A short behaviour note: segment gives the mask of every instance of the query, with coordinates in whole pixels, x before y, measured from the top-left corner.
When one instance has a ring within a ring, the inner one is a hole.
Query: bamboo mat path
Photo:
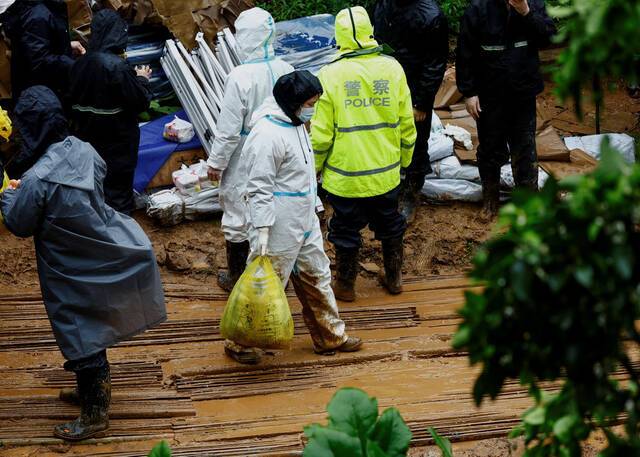
[[[219,321],[227,295],[211,285],[166,284],[169,321],[108,351],[112,364],[113,396],[110,432],[105,436],[71,447],[51,437],[52,426],[61,421],[74,418],[78,410],[57,400],[58,389],[73,385],[73,377],[61,369],[63,360],[55,344],[39,293],[34,291],[0,295],[0,440],[4,445],[0,450],[2,456],[58,455],[61,451],[70,456],[122,457],[145,456],[161,438],[170,441],[176,457],[207,456],[300,456],[302,451],[301,434],[304,425],[326,421],[325,405],[340,386],[359,386],[378,398],[381,408],[398,406],[414,434],[413,446],[423,446],[431,443],[427,428],[432,426],[453,440],[462,441],[505,436],[530,403],[525,390],[515,383],[509,384],[500,399],[477,410],[469,397],[476,370],[469,367],[465,355],[453,352],[449,343],[459,322],[456,311],[461,305],[469,282],[461,276],[406,280],[404,294],[393,298],[375,285],[361,283],[358,302],[341,305],[341,313],[350,331],[367,341],[363,352],[326,357],[315,356],[301,318],[299,302],[289,293],[296,324],[296,334],[292,350],[268,355],[260,366],[239,366],[222,355],[223,343],[219,335]]]

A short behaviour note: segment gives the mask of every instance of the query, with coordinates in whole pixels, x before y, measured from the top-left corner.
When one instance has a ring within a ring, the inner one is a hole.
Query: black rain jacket
[[[72,66],[69,99],[72,109],[72,131],[78,138],[91,144],[98,152],[107,164],[107,178],[105,182],[105,191],[110,195],[110,183],[122,178],[125,183],[131,181],[137,162],[140,134],[137,117],[142,112],[148,110],[152,95],[147,78],[137,76],[135,70],[120,56],[126,49],[128,37],[128,27],[124,20],[112,10],[102,10],[95,15],[91,27],[92,32],[87,53]],[[121,210],[115,202],[110,198],[109,203]],[[124,196],[124,200],[129,200],[131,196]]]
[[[70,69],[73,63],[68,24],[68,16],[66,3],[61,0],[18,0],[0,16],[0,21],[5,33],[11,42],[12,55],[11,62],[11,71],[13,100],[17,102],[20,95],[26,88],[36,85],[43,85],[50,88],[59,96],[65,92],[68,84]]]
[[[442,82],[446,68],[449,50],[448,45],[448,25],[446,17],[435,0],[379,0],[375,7],[374,18],[374,32],[377,40],[394,48],[394,55],[405,71],[412,96],[414,107],[423,111],[432,111],[435,96]]]
[[[530,13],[524,17],[509,6],[506,0],[472,0],[462,19],[458,44],[456,70],[458,88],[465,97],[478,96],[491,99],[504,98],[526,98],[538,95],[544,88],[543,78],[540,72],[539,49],[549,46],[556,29],[552,19],[547,15],[544,0],[529,0]]]
[[[8,169],[9,175],[16,178],[22,175],[34,165],[52,144],[63,141],[69,134],[68,124],[61,103],[55,94],[48,87],[37,85],[26,89],[18,100],[14,114],[14,133],[13,138],[17,144],[18,148]]]

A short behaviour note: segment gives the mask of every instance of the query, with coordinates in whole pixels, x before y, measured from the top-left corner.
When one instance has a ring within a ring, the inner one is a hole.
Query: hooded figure
[[[61,398],[81,404],[81,416],[74,422],[56,427],[54,432],[57,437],[69,440],[84,439],[107,428],[110,393],[109,365],[106,358],[106,348],[128,339],[165,320],[166,316],[163,292],[155,256],[149,239],[135,221],[116,212],[105,203],[102,184],[106,173],[106,165],[91,145],[71,136],[63,138],[60,132],[65,123],[61,104],[51,90],[42,86],[35,86],[24,91],[15,109],[15,127],[23,139],[24,156],[31,155],[34,165],[23,175],[18,189],[4,191],[0,206],[7,228],[18,237],[34,237],[42,296],[57,344],[66,359],[65,369],[76,373],[78,390],[62,392]]]
[[[133,181],[138,157],[140,133],[137,116],[149,108],[152,95],[147,77],[137,73],[121,56],[127,47],[128,29],[126,22],[115,12],[110,10],[102,10],[94,16],[91,26],[91,36],[88,53],[77,61],[72,68],[69,100],[72,106],[72,127],[76,136],[84,141],[89,142],[98,152],[107,164],[107,174],[104,185],[106,202],[118,211],[128,214],[134,209]]]
[[[381,54],[382,49],[373,37],[373,29],[366,10],[360,6],[343,10],[336,16],[336,40],[340,52],[337,60],[321,69],[319,76],[324,90],[312,122],[312,139],[317,172],[322,172],[323,186],[334,210],[329,229],[329,240],[336,246],[337,278],[334,288],[337,297],[345,301],[355,301],[355,282],[358,270],[358,254],[362,243],[360,232],[368,224],[382,242],[385,272],[382,283],[393,294],[401,293],[402,245],[406,222],[398,210],[400,171],[410,165],[417,135],[410,92],[403,69],[395,59]]]
[[[340,319],[338,309],[331,286],[330,262],[324,251],[322,234],[316,213],[317,187],[314,161],[309,137],[302,121],[310,119],[313,108],[322,90],[319,80],[307,71],[290,73],[280,78],[273,91],[274,96],[266,100],[253,118],[255,125],[248,137],[242,153],[242,161],[247,164],[248,174],[247,189],[251,248],[250,261],[260,255],[268,254],[284,285],[291,278],[297,295],[303,305],[303,317],[311,335],[316,353],[352,352],[361,348],[362,340],[346,335],[344,322]],[[240,362],[257,362],[255,352],[228,341],[225,347],[226,353]]]
[[[260,8],[252,8],[241,13],[235,23],[237,41],[243,64],[233,69],[227,78],[221,112],[217,126],[218,134],[214,141],[212,153],[207,162],[210,168],[210,175],[214,181],[220,180],[220,203],[223,209],[222,226],[226,242],[228,272],[218,274],[218,285],[226,291],[231,291],[237,280],[244,270],[249,249],[247,238],[246,206],[243,200],[247,176],[245,164],[239,161],[244,142],[249,132],[249,124],[254,113],[271,93],[274,85],[280,76],[292,72],[294,68],[276,57],[272,44],[276,36],[274,20],[269,13]]]
[[[23,90],[34,85],[45,85],[58,94],[63,94],[68,84],[69,71],[73,63],[71,42],[69,36],[67,5],[63,0],[19,0],[6,2],[0,8],[6,8],[4,12],[0,9],[0,22],[11,43],[12,54],[11,63],[11,72],[13,100],[17,101]]]

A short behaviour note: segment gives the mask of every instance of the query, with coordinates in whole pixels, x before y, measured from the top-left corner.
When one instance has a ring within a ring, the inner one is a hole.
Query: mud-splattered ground
[[[335,360],[318,358],[310,351],[308,339],[299,317],[293,351],[270,358],[254,371],[247,371],[224,359],[217,325],[226,297],[214,286],[217,269],[225,265],[224,243],[217,219],[164,228],[157,227],[141,213],[135,216],[152,239],[169,293],[169,322],[129,344],[109,351],[114,367],[114,411],[110,435],[94,444],[73,447],[57,443],[49,436],[52,425],[77,413],[56,400],[57,388],[72,384],[72,378],[61,370],[62,358],[56,350],[42,306],[37,295],[38,281],[32,240],[19,240],[0,228],[0,312],[0,441],[10,439],[15,447],[1,452],[14,457],[64,454],[78,456],[145,456],[153,442],[167,438],[182,456],[247,456],[260,447],[270,456],[299,455],[299,432],[305,423],[325,420],[324,406],[336,388],[347,385],[361,386],[381,400],[381,406],[398,406],[415,433],[411,457],[435,457],[440,455],[429,443],[426,427],[433,426],[456,441],[454,448],[456,457],[513,457],[522,455],[522,444],[502,438],[531,401],[516,384],[507,386],[507,400],[491,403],[477,411],[470,399],[471,384],[477,371],[468,367],[465,356],[453,356],[448,344],[457,324],[456,310],[461,304],[465,279],[442,279],[443,275],[466,273],[476,248],[491,235],[492,226],[478,220],[479,205],[470,204],[437,205],[423,201],[417,220],[407,232],[405,271],[408,277],[440,276],[438,283],[410,280],[407,292],[398,298],[386,296],[375,284],[376,273],[382,266],[380,248],[370,232],[365,231],[357,303],[341,306],[349,327],[368,342],[364,352]],[[609,96],[602,121],[605,131],[628,132],[638,137],[640,102],[619,91]],[[583,122],[576,121],[570,110],[558,104],[548,92],[540,100],[556,127],[564,133],[593,133],[593,110],[588,108]],[[605,441],[598,436],[589,443],[583,455],[593,457]],[[292,299],[293,310],[299,314],[299,304]],[[332,247],[327,243],[327,252],[333,257]]]
[[[405,273],[412,276],[424,276],[459,273],[467,271],[475,248],[489,236],[491,227],[477,219],[478,205],[468,204],[434,205],[424,202],[416,221],[410,228],[406,236],[406,252]],[[218,268],[225,268],[226,262],[223,236],[220,231],[219,219],[187,223],[171,228],[157,227],[142,212],[138,212],[135,216],[152,240],[165,279],[194,281],[205,284],[214,281]],[[16,239],[2,228],[0,235],[0,284],[14,287],[37,285],[37,275],[33,241]],[[361,277],[374,279],[382,264],[380,243],[373,239],[373,233],[365,229],[363,236],[364,244],[361,257]],[[333,247],[327,241],[326,249],[330,259],[334,257]]]

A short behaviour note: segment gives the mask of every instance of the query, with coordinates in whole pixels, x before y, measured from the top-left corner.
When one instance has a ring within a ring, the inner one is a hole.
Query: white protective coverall
[[[314,158],[309,137],[304,125],[294,126],[272,96],[267,100],[254,117],[255,126],[247,139],[242,156],[248,170],[247,190],[249,209],[249,236],[251,247],[250,261],[259,255],[258,227],[270,227],[267,251],[284,286],[290,277],[303,307],[303,317],[316,347],[323,349],[334,349],[345,343],[348,337],[345,331],[345,324],[340,318],[331,283],[330,263],[325,253],[320,225],[316,212],[317,188]]]
[[[272,92],[273,87],[280,76],[290,73],[294,70],[292,66],[275,57],[273,43],[276,34],[274,20],[267,11],[257,7],[242,12],[236,20],[236,39],[243,64],[233,69],[226,82],[221,112],[217,126],[218,134],[214,141],[212,153],[207,162],[210,167],[223,171],[220,186],[220,203],[223,210],[222,229],[226,240],[235,243],[240,243],[247,240],[246,204],[243,200],[247,176],[245,164],[241,163],[240,157],[244,142],[249,132],[249,123],[254,113]]]

